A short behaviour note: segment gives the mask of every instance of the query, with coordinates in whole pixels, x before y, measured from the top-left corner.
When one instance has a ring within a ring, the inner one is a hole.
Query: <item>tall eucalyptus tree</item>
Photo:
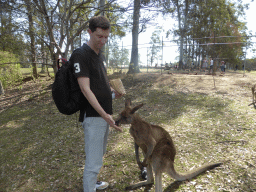
[[[228,57],[234,59],[234,53],[238,56],[240,55],[241,45],[244,44],[229,45],[233,48],[228,50],[227,46],[221,45],[215,45],[213,44],[221,41],[230,42],[230,43],[234,42],[239,39],[233,37],[224,39],[218,39],[213,37],[224,36],[241,36],[240,40],[242,41],[246,40],[241,37],[245,34],[245,27],[244,23],[239,21],[241,14],[242,16],[247,5],[242,5],[239,1],[235,3],[232,3],[226,0],[209,0],[205,1],[195,0],[171,0],[172,5],[176,8],[176,10],[173,15],[177,19],[178,23],[178,28],[174,31],[174,35],[179,36],[180,51],[180,55],[179,64],[183,63],[184,50],[187,50],[183,43],[187,39],[192,39],[194,43],[198,45],[196,48],[197,55],[201,60],[200,56],[205,57],[207,54],[210,57]]]

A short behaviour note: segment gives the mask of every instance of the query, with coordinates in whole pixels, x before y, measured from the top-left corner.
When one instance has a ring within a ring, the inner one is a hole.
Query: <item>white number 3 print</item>
[[[75,69],[75,73],[79,73],[80,71],[80,67],[79,63],[75,63],[74,65]]]

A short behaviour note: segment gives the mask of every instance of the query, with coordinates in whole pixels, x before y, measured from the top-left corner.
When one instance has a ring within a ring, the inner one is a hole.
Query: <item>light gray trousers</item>
[[[102,166],[103,162],[103,156],[106,152],[107,145],[107,141],[109,130],[109,126],[105,120],[103,118],[99,117],[85,117],[83,122],[82,124],[84,129],[85,145],[85,149],[86,157],[83,178],[83,182],[84,192],[95,192],[96,188],[97,176]]]

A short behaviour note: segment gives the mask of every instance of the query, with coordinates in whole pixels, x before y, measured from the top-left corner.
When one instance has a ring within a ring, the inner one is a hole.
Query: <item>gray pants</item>
[[[106,153],[107,141],[109,130],[109,126],[105,120],[103,118],[99,117],[85,117],[82,125],[83,125],[84,130],[85,142],[85,149],[86,157],[83,178],[83,182],[84,192],[95,192],[96,188],[97,176],[102,166],[103,162],[103,155]]]

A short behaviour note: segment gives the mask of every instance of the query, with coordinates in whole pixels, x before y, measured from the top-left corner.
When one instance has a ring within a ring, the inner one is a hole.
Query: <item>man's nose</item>
[[[101,43],[104,44],[107,42],[107,38],[102,38]]]

